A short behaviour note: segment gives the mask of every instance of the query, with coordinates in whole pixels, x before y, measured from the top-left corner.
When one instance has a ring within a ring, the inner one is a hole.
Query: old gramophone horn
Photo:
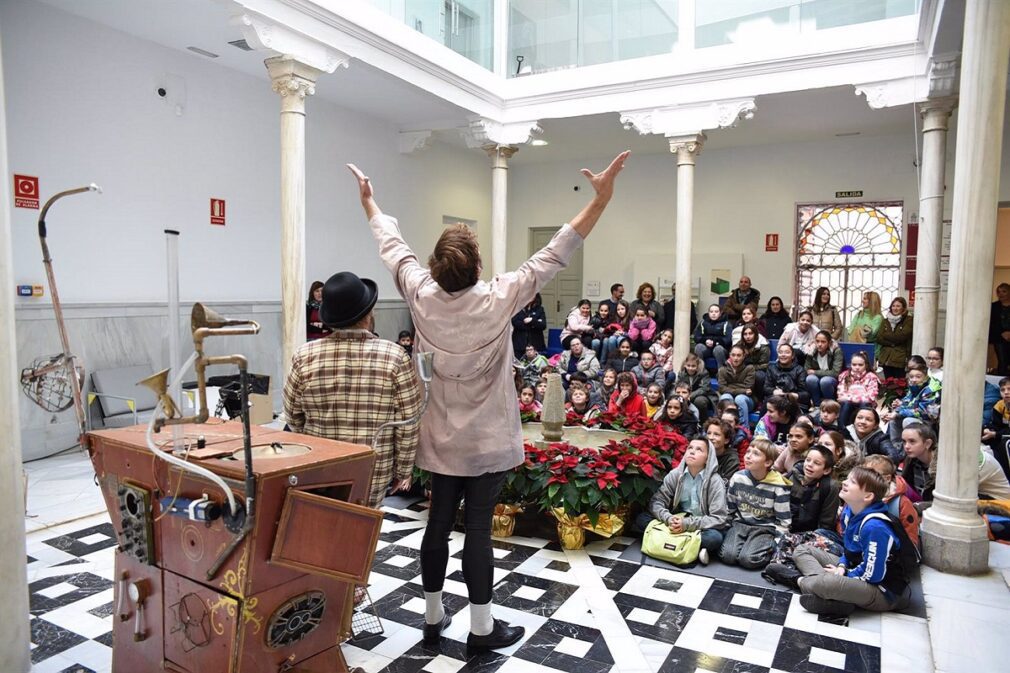
[[[197,329],[206,327],[213,329],[232,326],[250,325],[251,321],[245,320],[232,320],[226,319],[218,313],[200,303],[195,303],[192,310],[191,317],[191,329],[194,333]]]
[[[177,406],[167,391],[168,383],[169,369],[164,369],[138,382],[138,385],[142,385],[152,390],[161,402],[163,412],[166,418],[175,418],[181,416]]]

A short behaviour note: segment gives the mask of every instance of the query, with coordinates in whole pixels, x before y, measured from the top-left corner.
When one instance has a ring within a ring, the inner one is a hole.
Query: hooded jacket
[[[792,483],[775,470],[769,470],[768,474],[760,481],[756,480],[747,468],[738,472],[731,478],[727,491],[727,501],[731,517],[749,525],[774,527],[778,533],[787,533],[791,524],[790,494]]]
[[[899,368],[904,368],[911,356],[911,346],[913,331],[913,317],[906,312],[896,326],[892,326],[886,315],[883,320],[877,336],[877,361],[883,366]]]
[[[832,479],[829,472],[812,484],[805,484],[803,480],[805,476],[803,462],[798,462],[793,466],[790,476],[792,482],[790,500],[790,505],[792,520],[790,531],[796,533],[823,529],[834,530],[839,506],[839,484]]]
[[[905,396],[901,398],[900,405],[894,410],[897,418],[912,418],[926,422],[931,422],[938,419],[942,385],[939,381],[929,377],[924,385],[914,387],[909,385]]]
[[[794,356],[791,366],[786,369],[777,359],[769,364],[763,389],[768,393],[777,389],[781,390],[785,393],[805,391],[805,383],[806,371],[796,357]],[[801,352],[798,357],[803,357]]]
[[[718,473],[715,452],[709,447],[706,465],[699,475],[702,479],[699,497],[699,505],[703,513],[701,516],[685,516],[683,522],[685,531],[713,529],[724,529],[729,523],[725,483]],[[649,503],[649,511],[657,519],[667,525],[677,511],[682,495],[683,478],[687,468],[686,462],[681,461],[679,465],[668,473]]]
[[[837,397],[839,402],[868,403],[876,403],[879,389],[879,379],[875,373],[868,371],[859,378],[855,378],[851,370],[845,370],[838,378]]]
[[[732,334],[726,315],[722,315],[717,321],[712,321],[707,313],[702,316],[702,320],[697,326],[694,332],[694,339],[696,344],[701,344],[711,338],[716,344],[728,349],[731,345],[730,341]]]
[[[895,465],[899,465],[904,458],[904,452],[903,447],[895,447],[891,442],[887,433],[877,428],[864,438],[860,439],[853,424],[846,426],[846,430],[857,448],[857,452],[864,457],[870,455],[884,455],[890,457]]]
[[[838,564],[845,569],[845,576],[877,585],[885,594],[889,600],[894,601],[907,583],[900,571],[897,556],[900,542],[889,523],[869,515],[888,513],[888,505],[880,501],[871,504],[855,515],[846,504],[840,518],[843,529],[844,554]]]
[[[739,368],[735,368],[728,362],[719,369],[717,375],[720,393],[728,393],[733,395],[744,394],[751,394],[755,384],[756,374],[754,366],[749,364],[741,364]]]

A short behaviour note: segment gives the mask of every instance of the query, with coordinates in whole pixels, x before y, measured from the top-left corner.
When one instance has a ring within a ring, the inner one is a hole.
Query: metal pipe
[[[178,231],[165,228],[166,242],[168,336],[169,362],[169,370],[178,372],[180,363],[179,340],[179,325],[180,319],[179,300]],[[182,425],[174,425],[173,430],[173,447],[176,452],[184,451],[184,433]],[[168,391],[172,399],[182,402],[181,389],[181,383],[171,386]]]

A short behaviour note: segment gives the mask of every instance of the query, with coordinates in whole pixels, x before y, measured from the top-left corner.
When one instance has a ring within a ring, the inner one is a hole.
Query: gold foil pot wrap
[[[563,548],[568,549],[581,549],[585,543],[585,532],[590,531],[606,538],[621,534],[624,528],[628,508],[623,507],[616,513],[600,513],[597,522],[594,527],[586,514],[580,514],[573,516],[566,514],[563,508],[553,508],[552,513],[556,520],[559,539]]]
[[[522,507],[517,504],[510,504],[498,503],[495,507],[493,516],[491,533],[493,537],[503,538],[512,536],[514,532],[515,522],[515,516],[523,511]]]

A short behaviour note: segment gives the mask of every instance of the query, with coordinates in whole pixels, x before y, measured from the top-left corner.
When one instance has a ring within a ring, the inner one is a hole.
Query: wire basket
[[[374,604],[366,587],[356,587],[354,592],[355,600],[360,597],[360,601],[356,604],[352,615],[351,630],[352,634],[351,642],[364,640],[384,633],[383,627]]]
[[[72,378],[70,373],[72,369],[76,374],[79,388],[83,386],[84,373],[81,367],[73,367],[74,356],[62,353],[57,355],[43,356],[35,359],[29,367],[23,369],[21,373],[21,388],[26,396],[45,411],[52,412],[60,412],[70,408],[74,402],[74,391]]]

